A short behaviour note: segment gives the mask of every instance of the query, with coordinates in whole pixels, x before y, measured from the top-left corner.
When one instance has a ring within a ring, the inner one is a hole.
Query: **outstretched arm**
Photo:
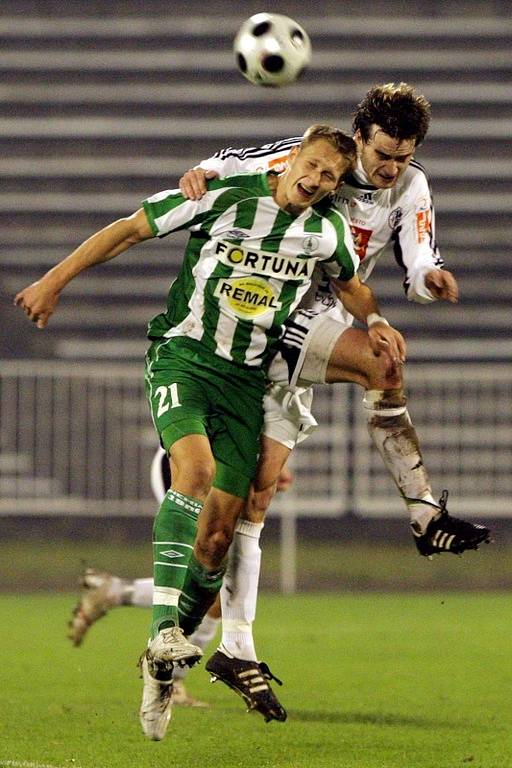
[[[14,304],[22,308],[30,320],[36,323],[38,328],[44,328],[55,309],[61,292],[66,285],[81,272],[91,266],[110,260],[137,243],[154,236],[143,208],[130,216],[116,221],[96,233],[86,240],[74,251],[46,273],[43,277],[18,293],[14,300]]]
[[[368,334],[371,347],[375,355],[385,354],[395,366],[405,362],[406,352],[406,343],[400,332],[390,326],[385,319],[381,317],[379,307],[373,291],[365,284],[360,281],[357,275],[348,281],[332,280],[331,285],[338,298],[349,312],[361,322],[368,325]]]

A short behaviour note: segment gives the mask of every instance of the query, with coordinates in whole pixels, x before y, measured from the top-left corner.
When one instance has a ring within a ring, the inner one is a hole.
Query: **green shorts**
[[[260,447],[260,435],[263,419],[263,397],[265,389],[265,375],[262,370],[243,368],[207,351],[195,340],[181,337],[153,342],[146,355],[146,391],[154,424],[166,452],[178,439],[191,434],[201,434],[208,437],[216,463],[214,486],[240,498],[245,498],[255,474]]]

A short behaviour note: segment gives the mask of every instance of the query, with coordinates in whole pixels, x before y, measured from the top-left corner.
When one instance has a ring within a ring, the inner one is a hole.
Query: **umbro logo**
[[[160,552],[161,556],[165,556],[171,558],[171,559],[175,558],[179,558],[183,557],[183,553],[178,552],[174,550],[166,550],[168,551],[164,551]]]
[[[238,229],[234,229],[228,231],[225,236],[226,238],[237,239],[241,239],[239,240],[249,237],[247,233],[242,230]]]

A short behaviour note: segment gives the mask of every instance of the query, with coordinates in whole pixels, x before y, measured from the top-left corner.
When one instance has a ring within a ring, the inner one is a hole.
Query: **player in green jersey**
[[[251,629],[255,617],[260,557],[258,539],[280,467],[310,426],[312,384],[346,381],[347,350],[352,332],[351,319],[331,294],[330,282],[319,275],[317,285],[288,323],[280,344],[285,365],[275,378],[277,357],[268,374],[276,383],[265,398],[265,423],[257,481],[245,514],[238,522],[229,565],[221,592],[223,623],[222,639],[217,652],[204,665],[213,676],[234,688],[255,709],[262,694],[252,692],[246,684],[248,670],[258,670],[258,658]],[[354,138],[358,147],[358,163],[335,197],[335,203],[350,223],[361,264],[357,274],[366,281],[383,250],[392,245],[397,262],[405,269],[404,287],[409,299],[423,303],[439,299],[456,302],[458,293],[455,277],[444,269],[435,241],[434,213],[427,177],[413,156],[429,128],[430,106],[426,99],[404,83],[373,86],[358,105],[354,117]],[[364,407],[368,430],[406,505],[417,549],[424,556],[445,552],[462,553],[490,539],[487,526],[452,517],[448,512],[446,491],[436,503],[415,430],[408,414],[404,392],[399,386],[395,391],[366,388]],[[179,183],[183,193],[195,200],[203,193],[205,175],[224,175],[266,168],[285,168],[289,150],[299,139],[290,138],[257,147],[222,150],[185,174]],[[275,699],[270,709],[265,702],[259,710],[271,716],[277,709]],[[296,383],[303,387],[297,394]]]
[[[360,331],[350,358],[351,379],[377,389],[394,388],[406,354],[402,335],[379,319],[379,309],[372,291],[356,277],[358,263],[345,220],[323,198],[337,189],[355,160],[355,144],[339,130],[324,126],[313,126],[293,152],[286,172],[253,174],[214,181],[199,202],[186,199],[176,189],[150,197],[137,212],[100,230],[36,282],[20,292],[14,300],[40,328],[45,327],[66,284],[87,267],[106,261],[144,240],[186,228],[191,232],[180,274],[170,290],[167,311],[152,320],[148,328],[152,344],[147,355],[146,382],[152,415],[162,444],[170,457],[173,482],[160,508],[154,524],[154,604],[151,637],[141,662],[144,682],[141,722],[145,734],[156,741],[164,737],[170,717],[173,666],[196,663],[202,651],[186,639],[214,599],[222,583],[225,556],[256,470],[267,367],[285,322],[309,287],[313,270],[318,261],[333,281],[333,288],[350,313],[363,323],[370,317],[368,331]]]

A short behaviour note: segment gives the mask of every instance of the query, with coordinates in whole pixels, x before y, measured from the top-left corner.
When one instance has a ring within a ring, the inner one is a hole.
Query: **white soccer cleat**
[[[100,572],[91,568],[87,568],[82,579],[83,590],[77,604],[73,610],[73,614],[68,624],[69,629],[68,636],[75,646],[80,646],[89,628],[112,608],[119,604],[116,598],[112,596],[112,588],[117,581],[120,585],[121,579],[105,572]]]
[[[172,704],[176,706],[199,708],[208,708],[209,704],[208,703],[195,698],[189,694],[182,680],[173,679]]]
[[[143,732],[150,739],[157,741],[164,739],[171,717],[171,713],[173,686],[172,678],[158,680],[150,675],[146,651],[141,658],[140,663],[143,681],[143,693],[139,716]]]
[[[180,627],[172,626],[161,630],[148,644],[147,657],[150,674],[156,678],[164,679],[171,676],[174,666],[192,666],[199,661],[203,654],[202,649],[188,641]]]

